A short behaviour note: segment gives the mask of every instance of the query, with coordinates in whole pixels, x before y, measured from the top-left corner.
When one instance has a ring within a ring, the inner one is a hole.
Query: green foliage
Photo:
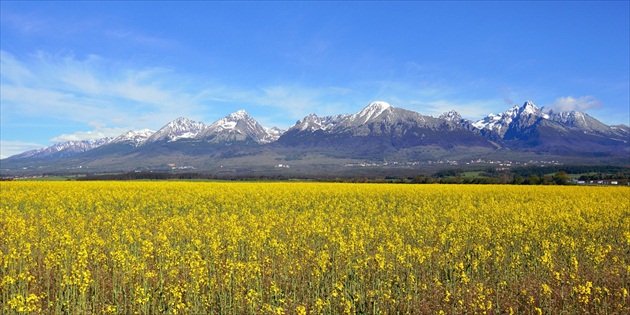
[[[553,182],[558,185],[564,185],[568,183],[569,179],[566,172],[564,171],[558,171],[553,177]]]

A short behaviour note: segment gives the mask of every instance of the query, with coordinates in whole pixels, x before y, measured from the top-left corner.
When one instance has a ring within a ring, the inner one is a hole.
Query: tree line
[[[235,174],[218,174],[189,172],[185,173],[167,172],[154,172],[148,171],[113,174],[89,174],[85,176],[76,178],[76,180],[219,180],[242,181],[277,181],[304,180],[328,182],[375,183],[405,183],[426,184],[430,183],[453,184],[505,184],[528,185],[563,185],[572,184],[571,177],[576,178],[575,174],[586,174],[579,177],[581,181],[602,180],[616,180],[620,184],[626,184],[630,179],[630,167],[608,166],[558,165],[541,167],[531,166],[498,171],[490,168],[482,170],[475,176],[465,176],[465,170],[458,168],[444,169],[430,175],[421,174],[414,176],[386,176],[382,177],[354,176],[349,175],[341,176],[330,174],[324,174],[320,176],[304,177],[294,177],[282,175],[267,175],[251,176]]]

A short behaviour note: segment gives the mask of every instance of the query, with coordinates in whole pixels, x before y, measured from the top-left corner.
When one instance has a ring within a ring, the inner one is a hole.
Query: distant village
[[[544,161],[546,160],[537,161],[531,160],[527,162],[522,162],[506,160],[491,160],[475,159],[465,162],[446,159],[448,160],[433,160],[421,161],[399,162],[394,161],[392,162],[372,162],[348,163],[343,166],[348,167],[373,167],[396,166],[409,166],[432,165],[447,165],[456,166],[460,165],[495,166],[495,171],[507,170],[511,167],[516,166],[538,166],[559,165],[563,165],[558,161]]]
[[[411,177],[402,177],[393,182],[423,183],[464,184],[516,184],[541,185],[558,184],[563,185],[616,186],[625,186],[630,185],[630,168],[607,166],[591,166],[567,165],[555,160],[531,160],[526,162],[506,160],[492,160],[476,159],[461,161],[445,159],[444,160],[410,161],[405,162],[391,161],[369,161],[343,164],[347,168],[407,168],[412,172],[417,169],[420,173],[425,165],[439,171],[431,175],[410,175]],[[157,179],[166,178],[177,179],[179,174],[187,171],[188,176],[195,178],[224,178],[224,174],[220,172],[216,174],[198,173],[190,173],[198,168],[188,165],[181,165],[171,162],[159,167],[130,171],[141,175],[118,174],[111,177],[115,179],[121,178],[126,179],[142,178]],[[90,173],[87,167],[81,166],[67,167],[72,173],[64,174],[44,175],[4,176],[1,180],[57,179],[78,180],[94,177],[100,178],[107,175]],[[289,169],[294,170],[288,163],[272,165],[275,170],[286,170],[281,172],[287,178],[291,178]],[[380,182],[378,178],[364,180]],[[273,172],[271,176],[283,176]],[[81,170],[86,172],[80,174],[75,171]],[[327,180],[323,177],[314,179]],[[354,176],[350,174],[345,176]]]

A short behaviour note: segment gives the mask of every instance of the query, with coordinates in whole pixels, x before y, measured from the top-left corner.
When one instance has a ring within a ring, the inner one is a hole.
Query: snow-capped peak
[[[305,119],[299,120],[296,124],[296,126],[299,126],[300,130],[304,131],[305,130],[317,130],[322,129],[321,123],[321,119],[315,114],[309,114],[309,115],[304,118]]]
[[[523,114],[530,114],[528,115],[536,114],[540,114],[542,113],[539,107],[537,106],[532,102],[528,100],[525,103],[521,108],[520,112]]]
[[[289,129],[292,130],[309,131],[324,130],[328,130],[333,128],[346,119],[353,115],[344,114],[333,116],[328,116],[320,117],[315,114],[310,114],[301,120],[298,120],[294,126]]]
[[[359,116],[373,115],[376,116],[392,106],[389,103],[381,101],[376,101],[371,103],[358,113]]]
[[[226,118],[230,120],[236,121],[246,119],[251,118],[251,117],[246,111],[241,109],[225,117]]]
[[[485,129],[499,131],[502,129],[502,122],[506,123],[506,120],[509,120],[508,125],[513,117],[511,113],[514,108],[513,108],[503,113],[499,114],[495,115],[496,114],[491,113],[483,119],[477,121],[472,124],[474,128],[481,129]]]
[[[510,127],[513,122],[517,122],[521,125],[528,125],[540,118],[549,119],[549,115],[545,114],[540,108],[530,101],[527,101],[521,106],[516,105],[502,113],[496,115],[490,114],[486,117],[472,124],[476,128],[482,130],[488,130],[494,132],[502,137]]]
[[[353,120],[360,124],[365,123],[371,119],[377,117],[387,110],[394,107],[389,104],[389,103],[381,101],[376,101],[371,103],[363,109],[357,114],[353,115],[352,120]]]
[[[453,110],[451,110],[451,111],[440,114],[438,118],[453,122],[459,122],[464,119],[462,117],[457,111]]]
[[[148,138],[146,142],[150,142],[161,141],[165,140],[168,141],[174,141],[185,138],[193,138],[207,127],[206,125],[200,122],[196,122],[184,117],[179,117],[162,128],[153,134]]]
[[[250,139],[259,143],[267,143],[277,140],[284,131],[277,128],[267,128],[262,126],[244,110],[239,110],[214,122],[206,129],[197,136],[197,138],[204,139],[211,142],[232,141],[238,141]]]
[[[243,110],[239,110],[224,117],[216,121],[210,125],[209,129],[216,131],[227,130],[232,130],[235,128],[239,121],[243,121],[243,120],[247,121],[250,116]]]
[[[143,129],[137,131],[131,130],[113,139],[110,143],[130,143],[134,145],[134,146],[138,146],[145,142],[149,137],[155,133],[155,131],[148,129]]]
[[[476,128],[481,130],[483,129],[492,131],[497,133],[503,135],[508,128],[510,124],[514,120],[520,115],[542,114],[541,110],[536,105],[530,101],[526,101],[522,108],[516,105],[502,113],[498,114],[490,114],[484,118],[471,124]]]
[[[608,126],[604,124],[585,113],[577,111],[554,112],[550,111],[549,114],[550,120],[557,122],[586,131],[593,133],[606,134],[612,134],[616,133],[614,128],[612,126]]]
[[[185,128],[198,126],[202,124],[203,123],[196,122],[189,119],[185,117],[180,117],[176,119],[168,124],[166,125],[172,127],[177,126],[181,126]]]
[[[36,157],[38,158],[56,155],[57,156],[64,156],[66,157],[78,154],[102,146],[111,142],[113,138],[106,137],[106,138],[82,140],[73,140],[61,143],[57,143],[51,146],[32,150],[12,156],[11,158],[23,158]]]
[[[276,127],[271,127],[271,128],[262,126],[266,133],[266,136],[259,142],[264,143],[266,143],[273,142],[279,139],[280,137],[285,131]]]
[[[208,132],[218,132],[222,130],[232,130],[236,129],[238,124],[243,124],[247,125],[251,129],[256,129],[257,122],[244,110],[239,110],[226,116],[216,121],[210,125]]]

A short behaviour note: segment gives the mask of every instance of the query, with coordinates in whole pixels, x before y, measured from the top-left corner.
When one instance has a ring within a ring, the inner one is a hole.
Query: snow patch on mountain
[[[187,139],[194,138],[208,126],[200,122],[196,122],[184,117],[180,117],[169,123],[153,134],[144,142],[149,143],[160,141],[176,141],[182,139]]]
[[[503,113],[497,114],[490,113],[489,115],[482,119],[477,121],[472,124],[475,128],[482,130],[483,129],[493,131],[499,133],[506,130],[508,126],[516,116],[518,112],[519,106],[514,106]]]
[[[620,137],[624,138],[628,133],[621,129],[606,125],[585,113],[577,111],[559,112],[557,113],[550,110],[549,115],[551,120],[592,134],[599,134],[607,136]]]
[[[277,141],[280,137],[285,131],[276,127],[271,127],[271,128],[262,126],[264,127],[263,128],[267,134],[262,141],[262,143],[268,143]]]
[[[395,135],[399,137],[413,135],[424,137],[424,133],[418,133],[418,129],[435,131],[454,130],[461,127],[466,130],[474,132],[494,141],[517,139],[524,132],[532,132],[538,124],[566,132],[586,133],[626,142],[630,142],[630,128],[624,125],[608,126],[585,113],[576,111],[556,112],[540,108],[530,101],[526,101],[522,106],[514,106],[499,114],[491,114],[475,123],[465,119],[457,112],[453,110],[443,113],[437,118],[422,115],[413,111],[395,107],[386,102],[377,101],[371,103],[357,113],[320,117],[315,114],[308,115],[290,128],[291,134],[322,131],[326,134],[350,134],[356,136]],[[194,139],[213,142],[252,140],[261,144],[277,141],[286,132],[275,127],[271,128],[262,126],[244,110],[239,110],[220,119],[209,125],[182,117],[176,119],[155,132],[147,129],[127,132],[113,139],[108,138],[80,141],[69,141],[44,148],[32,150],[10,157],[14,158],[45,157],[49,156],[62,157],[75,155],[111,143],[127,143],[136,147],[158,141],[175,141],[183,139]],[[305,138],[296,138],[300,141]]]
[[[155,131],[148,129],[144,129],[136,131],[131,130],[113,139],[110,143],[128,143],[136,147],[141,145],[155,133]]]
[[[527,121],[534,121],[539,118],[549,119],[549,115],[544,113],[540,108],[530,101],[526,101],[523,106],[516,105],[504,112],[496,115],[492,113],[482,119],[472,123],[472,126],[480,130],[486,130],[497,134],[502,137],[513,122],[520,121],[524,122]]]
[[[371,103],[358,113],[349,118],[354,124],[364,124],[377,117],[384,113],[384,112],[393,108],[389,103],[381,101],[376,101]]]
[[[462,116],[456,111],[454,110],[450,110],[452,111],[445,112],[438,116],[438,118],[446,120],[452,122],[457,123],[463,120]]]
[[[197,136],[197,138],[208,140],[212,142],[231,141],[240,141],[250,139],[260,143],[268,143],[277,140],[284,131],[277,128],[266,128],[261,125],[244,110],[239,110],[231,114],[214,122],[206,129]]]
[[[9,158],[40,158],[54,155],[67,156],[71,156],[102,146],[111,142],[113,138],[105,138],[75,141],[70,141],[59,143],[43,148],[27,151],[23,153],[15,155]]]
[[[310,131],[313,132],[319,130],[330,130],[343,121],[347,119],[353,115],[344,114],[332,116],[325,116],[321,117],[314,114],[310,114],[303,119],[297,121],[295,125],[288,130]]]

